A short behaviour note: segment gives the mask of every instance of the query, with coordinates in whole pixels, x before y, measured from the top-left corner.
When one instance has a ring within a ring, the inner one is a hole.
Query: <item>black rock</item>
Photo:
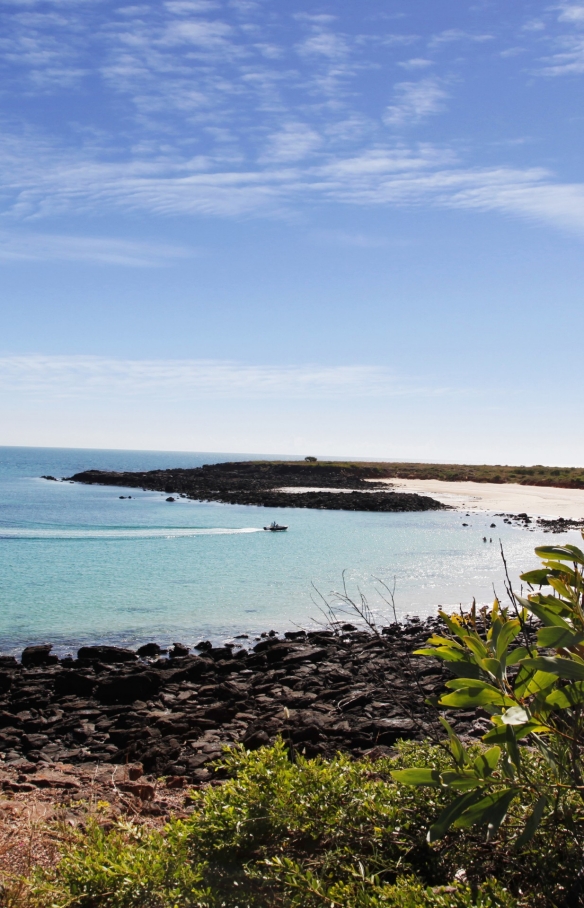
[[[160,646],[155,642],[145,644],[138,648],[137,655],[143,658],[153,657],[157,657],[161,652]]]
[[[16,667],[18,663],[15,657],[7,655],[5,656],[0,655],[0,668],[9,668]]]
[[[90,697],[91,696],[96,683],[95,675],[87,675],[74,670],[68,669],[55,676],[55,694],[57,697],[70,696]]]
[[[155,672],[147,671],[129,675],[122,675],[102,681],[98,685],[95,692],[96,699],[100,702],[106,704],[122,703],[127,704],[132,703],[137,700],[148,700],[158,691],[161,685],[161,676]]]
[[[188,656],[190,649],[189,647],[183,644],[175,642],[173,646],[169,652],[169,657],[172,659]]]
[[[22,665],[27,667],[32,666],[50,665],[57,664],[59,660],[57,656],[51,654],[52,644],[41,644],[26,647],[23,652],[21,658]]]
[[[263,730],[252,730],[250,733],[245,735],[242,743],[247,750],[256,750],[269,744],[270,739],[268,734]]]
[[[137,655],[134,651],[124,648],[105,645],[98,645],[96,646],[85,646],[80,648],[77,655],[79,660],[86,660],[99,661],[108,664],[122,663],[132,661],[137,659]]]

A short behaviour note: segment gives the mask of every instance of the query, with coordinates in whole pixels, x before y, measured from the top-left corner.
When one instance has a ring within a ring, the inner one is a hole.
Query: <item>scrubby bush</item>
[[[520,908],[558,905],[568,879],[575,877],[580,856],[567,827],[559,821],[552,831],[540,828],[528,846],[516,854],[509,850],[509,836],[502,834],[488,845],[472,828],[430,844],[426,841],[427,826],[435,821],[453,796],[449,790],[404,786],[392,780],[392,771],[405,771],[422,762],[436,772],[448,771],[449,757],[442,747],[412,742],[399,744],[397,757],[368,762],[340,756],[330,761],[297,758],[293,763],[283,742],[252,753],[240,749],[225,758],[224,765],[230,776],[222,785],[194,794],[194,810],[189,819],[172,821],[163,832],[147,831],[123,820],[109,833],[94,825],[70,841],[56,870],[34,882],[33,901],[36,906],[63,908],[271,908],[331,908],[413,908],[419,906],[430,908]],[[542,779],[547,770],[539,755],[526,755],[533,779]],[[481,745],[468,749],[473,760],[479,756]]]

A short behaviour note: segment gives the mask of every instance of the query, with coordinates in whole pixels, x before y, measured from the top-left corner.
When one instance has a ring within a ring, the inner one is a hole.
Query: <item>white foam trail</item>
[[[9,528],[0,528],[0,539],[12,538],[21,539],[98,539],[179,538],[214,535],[229,535],[262,532],[262,528],[255,527],[239,528],[115,528],[100,529],[28,528]]]

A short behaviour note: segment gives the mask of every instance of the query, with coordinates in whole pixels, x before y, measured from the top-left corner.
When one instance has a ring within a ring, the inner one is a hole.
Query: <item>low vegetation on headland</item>
[[[444,631],[433,635],[417,654],[421,660],[438,659],[453,675],[434,705],[470,716],[481,710],[485,727],[481,742],[469,742],[442,716],[446,741],[399,742],[392,754],[353,759],[347,756],[308,758],[282,740],[254,751],[238,746],[222,759],[223,780],[190,794],[191,814],[152,831],[126,818],[105,826],[92,818],[81,831],[62,831],[62,858],[53,870],[35,873],[25,881],[7,881],[2,894],[3,905],[66,908],[382,908],[570,908],[584,904],[584,552],[572,545],[537,548],[543,565],[521,577],[531,592],[521,598],[509,589],[510,607],[495,601],[492,608],[454,616],[443,614]]]
[[[584,467],[555,467],[539,465],[528,466],[440,464],[414,463],[385,463],[378,466],[384,471],[384,477],[419,480],[440,480],[454,482],[469,481],[483,483],[516,483],[521,485],[584,489]]]

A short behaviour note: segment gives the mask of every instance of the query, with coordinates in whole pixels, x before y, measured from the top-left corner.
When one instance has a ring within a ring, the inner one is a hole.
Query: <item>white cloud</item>
[[[320,31],[306,39],[296,47],[298,51],[302,56],[318,56],[333,60],[341,59],[347,56],[348,50],[345,40],[340,36],[330,32]]]
[[[0,233],[0,260],[9,261],[66,261],[137,267],[156,267],[177,259],[189,257],[195,254],[195,250],[164,244],[130,241],[114,238],[69,236],[33,233]]]
[[[414,58],[404,61],[400,61],[397,65],[404,69],[411,70],[418,70],[425,69],[433,65],[433,61],[425,58],[421,58]]]
[[[565,21],[578,24],[584,24],[584,5],[580,4],[566,4],[562,6],[562,11],[559,17],[559,21]]]
[[[577,75],[584,73],[584,38],[577,36],[566,36],[558,42],[562,49],[557,53],[547,58],[544,66],[541,71],[542,74],[550,76]]]
[[[449,97],[439,80],[432,78],[427,78],[417,82],[403,82],[396,85],[394,91],[394,103],[387,108],[383,118],[386,124],[393,126],[401,126],[411,123],[417,123],[426,117],[442,112],[445,108],[445,100]]]
[[[322,143],[322,139],[316,131],[304,123],[286,123],[284,128],[269,137],[267,148],[260,158],[260,161],[280,163],[278,162],[298,161],[306,157],[316,150]]]
[[[298,365],[286,366],[253,366],[235,362],[195,360],[122,360],[91,356],[51,356],[30,354],[0,356],[0,392],[46,397],[74,398],[109,395],[130,397],[148,394],[148,399],[158,396],[169,401],[215,397],[242,398],[314,398],[379,397],[410,395],[439,395],[445,393],[445,388],[424,387],[418,384],[397,381],[390,371],[382,367]]]
[[[165,35],[161,41],[165,44],[172,45],[185,43],[199,46],[207,50],[211,50],[225,46],[227,37],[231,35],[233,30],[228,24],[220,21],[188,20],[169,22]]]
[[[559,22],[567,23],[571,27],[570,32],[558,35],[555,40],[556,52],[544,60],[544,65],[540,71],[542,75],[553,76],[576,75],[584,73],[584,37],[578,31],[584,24],[584,4],[561,4],[561,12],[558,18]],[[577,30],[576,34],[573,33],[573,27]]]
[[[460,29],[449,29],[441,32],[431,38],[429,46],[434,48],[446,44],[459,41],[467,41],[483,43],[494,39],[494,36],[489,34],[480,34],[470,33]]]
[[[319,164],[270,160],[254,168],[238,169],[220,158],[167,159],[108,163],[82,153],[66,155],[35,136],[20,141],[6,135],[0,153],[0,171],[4,174],[3,196],[12,200],[5,210],[13,219],[41,217],[69,212],[142,211],[160,215],[195,214],[235,217],[248,214],[276,216],[302,203],[331,202],[365,206],[422,206],[497,211],[570,231],[584,237],[584,184],[559,182],[550,171],[539,168],[512,168],[508,167],[472,168],[464,165],[449,149],[426,144],[409,146],[402,142],[371,147],[351,156],[319,150]],[[87,246],[72,244],[70,256],[135,260],[145,258],[142,248],[96,247],[91,240]],[[281,154],[306,153],[311,143],[303,133],[290,133],[288,146],[282,139]],[[8,245],[10,255],[20,254],[23,249]]]

